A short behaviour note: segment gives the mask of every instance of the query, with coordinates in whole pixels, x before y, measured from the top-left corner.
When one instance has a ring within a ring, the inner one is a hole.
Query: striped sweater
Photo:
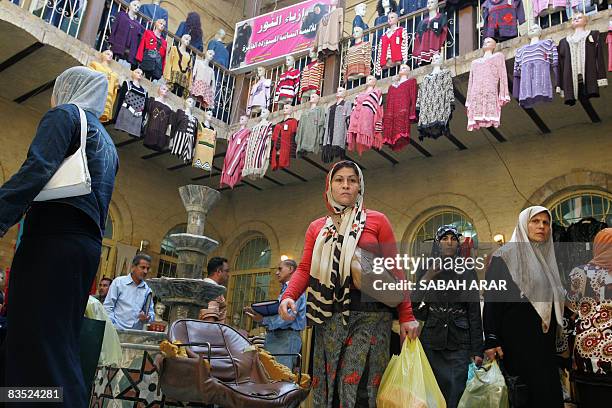
[[[263,178],[269,166],[271,146],[272,128],[272,124],[268,121],[262,121],[253,128],[249,137],[246,152],[244,166],[242,172],[243,177],[248,177],[252,179]]]
[[[405,29],[402,27],[398,27],[393,30],[389,29],[382,35],[377,52],[375,70],[376,75],[381,75],[382,71],[388,60],[390,60],[394,63],[405,63],[408,59],[408,36]]]
[[[276,103],[281,98],[285,98],[292,99],[296,97],[299,89],[300,81],[300,70],[296,68],[291,68],[283,73],[279,78],[278,86],[276,87],[275,98]]]
[[[324,64],[317,60],[307,65],[302,72],[302,75],[300,83],[300,91],[299,98],[301,99],[304,92],[311,91],[316,91],[316,93],[320,94],[322,79],[323,81]]]

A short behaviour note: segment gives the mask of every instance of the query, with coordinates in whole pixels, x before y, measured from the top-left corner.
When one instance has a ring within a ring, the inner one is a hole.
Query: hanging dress
[[[147,103],[146,124],[143,130],[143,134],[144,138],[143,142],[144,146],[156,151],[163,151],[167,149],[169,141],[166,133],[172,117],[172,110],[168,105],[153,98],[149,98]]]
[[[388,145],[395,151],[400,150],[408,144],[410,140],[410,130],[411,124],[416,122],[416,109],[417,87],[416,79],[410,78],[399,84],[393,84],[389,86],[383,118],[383,137],[384,143]]]
[[[245,159],[245,164],[242,173],[242,177],[248,177],[252,179],[263,178],[269,166],[270,158],[272,129],[272,125],[269,121],[261,122],[253,128],[249,137],[248,142]]]
[[[190,94],[194,97],[206,108],[211,108],[214,106],[215,82],[215,76],[214,71],[202,58],[197,58],[194,65],[192,75],[192,83],[190,89]]]
[[[197,141],[195,147],[192,165],[193,167],[211,171],[212,169],[216,144],[216,132],[212,126],[204,123],[199,123],[197,135]]]
[[[290,167],[291,158],[296,158],[296,134],[298,127],[298,121],[292,117],[275,124],[272,135],[272,144],[271,161],[272,169],[276,170]]]
[[[436,73],[431,73],[425,76],[419,87],[418,92],[416,108],[418,113],[418,121],[419,141],[427,137],[435,139],[441,136],[446,136],[450,135],[450,122],[454,108],[454,93],[451,73],[448,69],[443,69]]]
[[[238,131],[229,137],[228,143],[228,147],[225,155],[223,168],[220,183],[221,188],[224,184],[232,188],[238,183],[239,183],[242,177],[242,172],[245,162],[245,158],[248,141],[251,131],[246,128]]]
[[[343,159],[347,156],[345,154],[347,130],[352,109],[352,104],[344,100],[339,103],[334,103],[330,106],[325,119],[325,126],[322,147],[322,161],[325,163],[330,163],[336,158]]]
[[[194,147],[198,129],[198,120],[192,115],[188,114],[180,109],[172,115],[171,130],[171,154],[181,157],[185,163],[191,162],[193,158]]]
[[[370,91],[365,91],[357,96],[354,102],[354,107],[351,116],[347,136],[348,150],[353,151],[357,150],[360,155],[366,150],[373,148],[380,149],[383,143],[383,138],[382,133],[383,127],[382,122],[384,110],[382,104],[382,93],[380,89],[375,88]]]
[[[148,94],[144,87],[135,85],[132,81],[125,81],[120,89],[118,99],[118,113],[116,114],[115,129],[124,131],[134,137],[141,137],[142,125]]]
[[[270,104],[271,80],[266,78],[260,78],[251,88],[247,105],[246,113],[249,115],[253,107],[265,108],[268,109]]]
[[[180,48],[174,45],[171,49],[166,61],[164,72],[164,77],[170,89],[179,96],[183,96],[184,90],[188,89],[191,82],[191,71],[192,59],[190,54],[187,50],[185,53],[181,52]]]

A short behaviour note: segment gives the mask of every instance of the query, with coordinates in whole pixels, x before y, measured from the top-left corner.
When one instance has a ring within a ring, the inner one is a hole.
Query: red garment
[[[392,228],[388,219],[384,214],[374,210],[366,210],[366,221],[365,226],[358,243],[358,247],[373,253],[377,256],[388,258],[395,258],[397,254],[397,248],[395,239]],[[289,282],[288,287],[284,293],[281,300],[288,298],[296,300],[304,293],[309,283],[312,254],[316,239],[321,230],[325,224],[326,216],[313,221],[306,232],[303,253],[300,264]],[[397,308],[399,315],[399,319],[401,323],[415,320],[412,311],[411,301],[403,301]]]
[[[446,41],[448,32],[448,26],[447,19],[445,14],[438,13],[430,22],[429,16],[424,16],[423,20],[419,23],[419,26],[415,35],[412,57],[416,59],[420,63],[421,61],[430,62],[434,54],[440,52]]]
[[[382,36],[380,42],[379,50],[377,56],[377,64],[375,64],[375,73],[379,76],[389,59],[395,63],[402,63],[408,61],[408,40],[406,32],[403,27],[398,27],[392,33],[389,28]]]
[[[383,126],[383,137],[384,143],[388,145],[395,151],[400,150],[408,144],[410,139],[410,126],[417,121],[416,111],[417,83],[413,77],[396,86],[390,85],[387,96],[386,105],[384,109]]]
[[[153,50],[157,49],[157,41],[161,39],[161,46],[159,52],[162,58],[162,71],[165,67],[165,65],[167,50],[167,44],[166,40],[162,38],[158,38],[152,30],[146,30],[143,36],[139,46],[136,58],[139,62],[142,62],[144,55],[144,51],[152,49]]]
[[[350,151],[357,150],[360,156],[366,150],[373,148],[377,149],[381,149],[383,144],[382,135],[383,126],[382,121],[383,117],[382,94],[380,89],[375,88],[368,92],[367,90],[359,94],[354,101],[354,107],[350,117],[349,127],[347,133],[347,143]]]
[[[290,165],[290,157],[296,157],[296,146],[295,137],[298,126],[298,121],[292,117],[275,125],[272,136],[272,144],[271,163],[273,171],[283,168],[288,168]]]

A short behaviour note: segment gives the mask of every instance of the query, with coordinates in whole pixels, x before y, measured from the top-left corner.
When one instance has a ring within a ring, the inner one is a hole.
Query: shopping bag
[[[471,362],[468,367],[468,374],[466,382],[466,386],[474,377],[475,373],[478,368],[474,362]]]
[[[446,408],[446,402],[440,390],[430,365],[419,340],[405,339],[400,356],[393,356],[382,378],[377,397],[377,408]]]
[[[475,370],[474,377],[468,383],[459,403],[458,408],[470,408],[474,407],[483,408],[509,408],[507,389],[503,375],[496,361],[494,361]]]

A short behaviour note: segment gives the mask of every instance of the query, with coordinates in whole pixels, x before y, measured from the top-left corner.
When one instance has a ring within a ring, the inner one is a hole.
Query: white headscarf
[[[74,104],[86,111],[93,113],[96,117],[100,117],[104,111],[108,90],[108,81],[105,74],[98,72],[86,67],[80,66],[67,69],[57,77],[53,90],[53,95],[57,105],[68,104]]]
[[[542,328],[545,333],[549,331],[552,309],[554,307],[557,324],[562,325],[564,298],[562,284],[560,280],[551,233],[545,242],[538,243],[530,241],[528,235],[528,224],[534,216],[543,212],[547,213],[551,221],[552,219],[551,213],[547,208],[540,206],[532,206],[522,211],[519,216],[518,223],[509,242],[492,255],[502,257],[508,269],[513,280],[530,302],[542,320]]]

